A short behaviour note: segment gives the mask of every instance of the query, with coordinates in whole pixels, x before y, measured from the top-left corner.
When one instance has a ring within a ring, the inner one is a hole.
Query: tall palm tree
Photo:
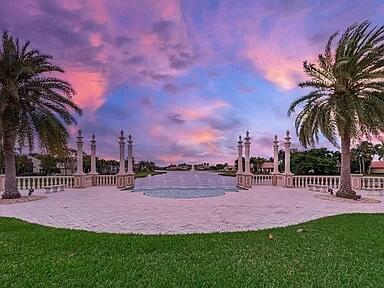
[[[295,121],[296,129],[300,142],[305,146],[314,145],[319,139],[319,133],[323,134],[331,143],[338,147],[340,142],[341,150],[341,175],[340,188],[337,192],[337,197],[352,198],[357,194],[352,190],[351,184],[350,149],[352,140],[365,136],[369,137],[378,134],[384,130],[384,26],[378,27],[372,27],[369,20],[349,26],[339,39],[335,48],[333,42],[339,34],[333,33],[326,45],[324,53],[319,55],[317,65],[304,61],[303,68],[310,80],[300,83],[298,87],[311,89],[307,95],[301,97],[292,103],[288,111],[289,116],[299,104],[304,105]]]
[[[48,151],[57,151],[62,149],[67,145],[68,134],[66,126],[77,123],[71,112],[81,114],[80,108],[73,103],[71,99],[75,92],[69,83],[53,76],[53,72],[64,73],[63,69],[51,62],[51,57],[29,47],[29,42],[21,46],[18,39],[14,39],[4,31],[1,43],[0,50],[0,137],[3,147],[5,162],[5,191],[1,197],[6,198],[19,198],[20,194],[17,189],[16,180],[15,157],[14,153],[16,141],[22,146],[27,144],[31,150],[38,143],[40,147]]]

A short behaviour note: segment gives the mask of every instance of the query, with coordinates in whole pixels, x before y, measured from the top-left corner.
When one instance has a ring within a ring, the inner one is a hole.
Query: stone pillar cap
[[[246,131],[246,137],[244,139],[247,141],[245,142],[250,142],[248,141],[252,138],[249,137],[249,131]]]
[[[82,131],[79,129],[78,131],[77,142],[82,142],[83,137],[82,136]]]
[[[120,141],[124,141],[125,137],[124,135],[124,131],[122,130],[120,131],[120,135],[119,139]]]

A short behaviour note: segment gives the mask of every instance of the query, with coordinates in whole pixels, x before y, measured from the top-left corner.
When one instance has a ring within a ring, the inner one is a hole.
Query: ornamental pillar
[[[135,174],[133,170],[133,142],[131,134],[130,136],[129,134],[127,144],[128,142],[128,169],[126,178],[125,183],[126,187],[128,187],[132,188],[134,185]]]
[[[133,144],[132,137],[130,134],[128,137],[128,142],[127,140],[128,146],[128,168],[127,173],[130,174],[134,174],[133,169]]]
[[[252,188],[252,180],[253,176],[250,169],[250,144],[251,144],[249,135],[249,131],[246,132],[246,137],[244,138],[245,142],[244,141],[245,159],[245,170],[242,176],[243,178],[241,182],[243,182],[241,187],[247,189]]]
[[[285,169],[283,175],[282,182],[283,180],[283,187],[292,188],[293,186],[293,174],[290,169],[290,163],[291,143],[291,139],[289,131],[287,131],[286,134],[284,146],[285,146]]]
[[[97,176],[98,174],[96,168],[96,144],[95,135],[92,135],[91,142],[90,140],[91,156],[91,170],[88,174],[92,176],[92,180],[93,186],[97,186]]]
[[[133,161],[132,152],[132,144],[133,142],[130,135],[129,134],[128,147],[128,173],[126,172],[125,167],[125,138],[123,130],[121,130],[119,139],[120,157],[120,165],[119,172],[116,177],[117,183],[117,187],[120,189],[124,189],[133,188],[134,177],[133,170],[131,174],[130,175],[130,170],[132,170],[132,159]]]
[[[279,170],[278,155],[279,147],[279,143],[277,135],[274,136],[273,147],[273,151],[274,155],[273,158],[274,160],[273,165],[272,180],[272,184],[273,186],[277,186],[278,178],[277,174],[278,175],[280,174]]]
[[[244,141],[245,159],[245,169],[244,174],[251,174],[250,165],[250,142],[249,131],[246,132],[246,137],[244,138],[245,142]]]
[[[242,138],[243,137],[239,136],[238,147],[238,166],[237,173],[235,174],[243,174],[243,152],[242,154],[243,144]]]
[[[82,175],[86,174],[83,172],[83,142],[82,131],[80,130],[78,130],[77,142],[77,168],[75,174],[76,175]]]
[[[83,168],[83,140],[82,131],[80,130],[78,131],[77,142],[77,168],[75,173],[74,174],[74,188],[77,189],[81,189],[86,188],[92,186],[92,176],[88,176],[84,173]]]
[[[119,139],[120,157],[120,163],[119,170],[118,174],[120,175],[124,175],[126,174],[125,167],[125,138],[123,130],[121,130]]]

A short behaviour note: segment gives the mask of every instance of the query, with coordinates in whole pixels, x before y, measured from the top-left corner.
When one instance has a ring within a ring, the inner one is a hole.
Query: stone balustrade
[[[74,186],[74,177],[72,176],[29,176],[25,177],[16,177],[17,181],[17,185],[18,189],[22,190],[31,189],[41,189],[47,186],[56,185],[63,185],[67,188],[73,188]]]
[[[330,187],[328,188],[338,189],[339,187],[340,177],[338,176],[322,176],[297,175],[293,176],[293,187],[296,188],[306,188],[310,185],[322,185]]]
[[[368,176],[364,176],[366,177],[362,177],[362,188],[363,190],[376,189],[384,189],[384,177],[378,177]]]
[[[116,175],[97,175],[96,178],[96,186],[116,186],[117,184],[117,179]]]
[[[253,175],[253,185],[268,185],[272,186],[272,183],[273,175],[269,174],[270,175],[266,175],[262,174],[264,175]]]

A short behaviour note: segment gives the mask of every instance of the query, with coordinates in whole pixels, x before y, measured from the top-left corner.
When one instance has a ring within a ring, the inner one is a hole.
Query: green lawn
[[[254,232],[175,236],[147,236],[104,234],[50,228],[26,223],[15,219],[0,218],[0,287],[7,287],[382,287],[384,276],[384,214],[358,215],[354,214],[327,218],[291,227]],[[301,233],[297,232],[298,227],[306,230]],[[273,234],[273,240],[268,239],[269,233]]]

